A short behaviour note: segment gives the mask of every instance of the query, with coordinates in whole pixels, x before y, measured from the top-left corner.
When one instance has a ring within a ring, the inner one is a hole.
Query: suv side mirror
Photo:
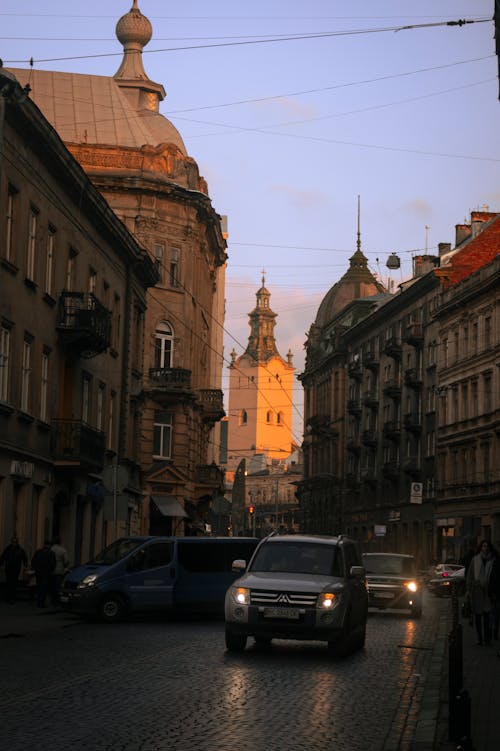
[[[350,575],[351,577],[360,578],[365,578],[366,572],[364,567],[355,565],[351,567],[350,571]]]
[[[232,566],[231,570],[236,573],[239,572],[244,572],[246,568],[246,561],[242,559],[237,559],[232,562]]]

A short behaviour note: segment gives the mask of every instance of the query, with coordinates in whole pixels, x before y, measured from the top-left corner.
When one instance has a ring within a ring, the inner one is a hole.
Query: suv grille
[[[379,577],[370,575],[368,578],[368,584],[379,584],[396,586],[400,586],[403,580],[402,577],[397,578],[389,577]]]
[[[273,591],[259,590],[251,590],[250,598],[252,604],[265,605],[276,605],[287,606],[287,605],[303,607],[315,607],[317,598],[317,594],[294,592]]]

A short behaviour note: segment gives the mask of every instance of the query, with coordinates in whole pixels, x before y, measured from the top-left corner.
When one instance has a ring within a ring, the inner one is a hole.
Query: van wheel
[[[125,604],[122,598],[118,595],[111,595],[107,596],[104,596],[100,602],[98,614],[103,621],[111,623],[120,621],[124,617],[125,611]]]
[[[227,650],[231,652],[243,652],[246,646],[247,640],[247,635],[236,634],[226,627],[225,634],[225,641]]]

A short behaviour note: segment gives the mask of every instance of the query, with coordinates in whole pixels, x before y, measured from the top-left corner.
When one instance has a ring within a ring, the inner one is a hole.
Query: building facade
[[[498,216],[489,212],[472,212],[470,224],[456,226],[456,245],[441,243],[438,256],[419,256],[414,259],[414,276],[392,295],[357,296],[341,306],[331,305],[332,291],[326,296],[308,338],[306,368],[301,377],[305,389],[304,480],[299,489],[302,523],[306,531],[337,533],[342,530],[361,540],[367,549],[413,553],[423,567],[435,560],[458,559],[482,534],[498,544],[500,533],[498,529],[498,473],[493,462],[498,461],[499,358],[498,285]],[[328,304],[330,313],[324,320],[319,314]],[[345,283],[345,277],[333,289],[335,294]]]
[[[146,289],[157,281],[157,271],[151,259],[112,211],[29,96],[12,75],[0,68],[0,545],[5,545],[15,533],[30,556],[45,539],[60,535],[73,562],[85,561],[120,532],[140,532],[141,526],[140,437],[138,427],[140,404],[137,399],[143,365]],[[119,496],[112,481],[117,464],[121,467]],[[126,519],[119,525],[117,508],[122,505]]]
[[[223,490],[223,472],[217,463],[219,438],[216,427],[223,414],[222,373],[226,238],[221,219],[210,202],[207,186],[176,128],[158,111],[165,94],[163,86],[150,80],[142,63],[142,50],[152,37],[152,26],[134,1],[132,9],[117,22],[116,34],[124,49],[122,64],[113,77],[17,69],[12,71],[23,84],[30,80],[31,96],[55,127],[68,148],[114,211],[154,261],[161,279],[148,295],[145,325],[144,368],[136,372],[139,405],[140,459],[144,498],[141,526],[143,532],[184,534],[185,522],[201,522]]]

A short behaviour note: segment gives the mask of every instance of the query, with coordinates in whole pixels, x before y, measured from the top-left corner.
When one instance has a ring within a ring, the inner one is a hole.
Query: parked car
[[[235,561],[233,567],[243,574],[227,591],[225,602],[225,640],[228,651],[239,652],[245,649],[248,637],[252,636],[258,644],[269,644],[273,638],[300,640],[317,640],[327,642],[331,652],[339,656],[364,646],[365,640],[368,603],[364,569],[361,564],[361,556],[356,542],[343,536],[335,537],[295,535],[269,536],[261,541],[245,571],[244,561]]]
[[[366,577],[368,589],[369,606],[380,609],[388,608],[409,610],[413,618],[419,618],[422,613],[422,589],[418,580],[415,559],[411,555],[391,553],[364,553],[363,562],[366,572]]]
[[[447,564],[439,564],[435,566],[433,574],[427,584],[429,590],[438,596],[446,596],[450,594],[451,590],[451,584],[453,581],[457,582],[457,586],[463,589],[465,585],[465,581],[464,577],[465,571],[464,567],[459,564],[445,563]],[[462,571],[461,576],[454,577]]]

